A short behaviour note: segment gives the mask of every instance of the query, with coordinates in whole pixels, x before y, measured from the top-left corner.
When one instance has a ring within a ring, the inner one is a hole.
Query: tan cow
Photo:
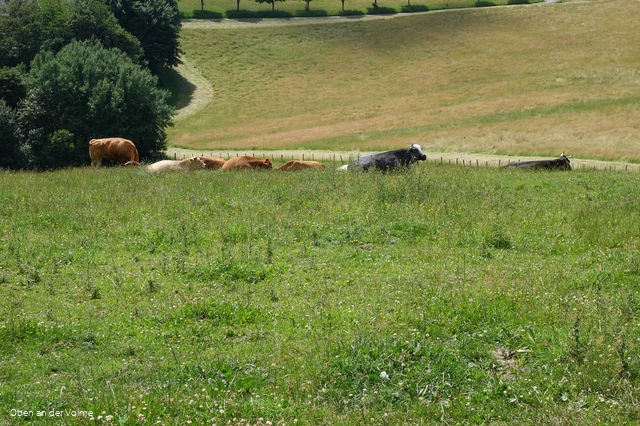
[[[102,158],[106,158],[112,161],[116,161],[123,165],[129,162],[139,162],[138,152],[133,142],[127,139],[121,138],[106,138],[102,139],[92,139],[89,143],[89,152],[92,162],[92,167],[100,167]]]
[[[325,165],[319,162],[315,161],[308,161],[292,160],[279,167],[279,170],[289,171],[305,169],[321,169],[325,168]]]
[[[249,169],[253,168],[257,169],[261,168],[270,169],[272,168],[272,163],[267,159],[261,159],[253,157],[247,156],[242,156],[240,157],[234,157],[226,161],[222,168],[223,171],[237,169]]]
[[[190,159],[176,160],[162,160],[152,164],[146,167],[146,171],[150,173],[164,172],[173,171],[187,171],[200,170],[205,168],[205,163],[198,157],[188,158]]]
[[[227,161],[222,158],[212,157],[200,157],[201,160],[205,163],[205,167],[208,169],[218,169],[222,167],[226,162]]]

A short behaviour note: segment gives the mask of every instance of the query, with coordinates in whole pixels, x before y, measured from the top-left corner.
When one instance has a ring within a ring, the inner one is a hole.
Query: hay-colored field
[[[200,112],[175,124],[169,131],[169,144],[199,149],[292,149],[371,150],[392,148],[418,142],[428,150],[478,152],[517,155],[555,155],[563,151],[580,157],[640,161],[640,31],[635,18],[640,12],[640,1],[605,0],[436,12],[370,22],[352,22],[327,25],[225,29],[182,29],[182,42],[186,57],[213,86],[213,100]]]
[[[290,0],[280,1],[276,0],[275,11],[282,15],[296,16],[306,13],[313,16],[330,15],[338,15],[342,9],[342,4],[340,0],[313,0],[309,2],[309,12],[305,12],[306,1],[302,0]],[[238,4],[236,0],[193,0],[180,0],[179,5],[181,11],[186,17],[199,16],[210,17],[237,11]],[[470,7],[474,7],[476,0],[377,0],[378,6],[386,11],[392,11],[401,12],[402,8],[410,4],[415,8],[420,10],[424,9],[433,10]],[[258,13],[263,13],[272,11],[272,5],[267,3],[259,3],[254,0],[239,0],[240,11]],[[373,0],[344,0],[344,10],[351,13],[355,12],[368,13],[372,8]],[[493,0],[492,4],[501,5],[507,4],[508,0]],[[540,0],[530,0],[531,4]]]

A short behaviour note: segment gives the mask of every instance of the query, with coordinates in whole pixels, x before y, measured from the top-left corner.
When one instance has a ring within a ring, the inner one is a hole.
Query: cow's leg
[[[100,167],[102,158],[98,158],[100,159],[92,159],[92,163],[91,166],[94,167]]]

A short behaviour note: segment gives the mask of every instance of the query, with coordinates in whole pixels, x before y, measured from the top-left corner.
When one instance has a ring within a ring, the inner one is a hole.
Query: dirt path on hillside
[[[392,19],[416,15],[399,13],[391,15],[336,16],[309,18],[271,18],[267,19],[253,18],[235,20],[231,19],[183,20],[183,28],[197,28],[216,29],[269,27],[326,24]],[[346,164],[352,159],[370,152],[305,150],[277,150],[273,151],[255,150],[250,151],[220,150],[211,151],[203,150],[193,150],[169,147],[168,156],[179,159],[199,155],[228,158],[233,156],[248,155],[271,159],[276,166],[292,159],[313,160]],[[448,163],[471,167],[498,167],[513,161],[526,161],[549,158],[542,157],[512,156],[455,152],[451,153],[427,152],[428,164],[439,163]],[[214,94],[212,86],[196,68],[182,57],[183,63],[176,69],[195,89],[187,105],[177,111],[176,122],[200,111],[210,102]],[[618,171],[640,172],[640,165],[631,163],[602,161],[572,158],[571,162],[574,170],[591,169],[607,169]],[[450,9],[422,12],[417,14],[432,13],[445,13],[454,10],[475,10],[474,9]],[[560,0],[545,0],[546,4],[560,2]],[[540,5],[545,3],[539,3],[525,7]],[[503,6],[507,7],[523,7],[521,6]]]

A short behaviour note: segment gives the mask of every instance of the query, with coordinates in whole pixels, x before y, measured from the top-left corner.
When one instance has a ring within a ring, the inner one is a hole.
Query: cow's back
[[[164,172],[179,171],[191,171],[196,170],[203,169],[205,166],[204,162],[198,157],[191,158],[182,160],[162,160],[152,164],[146,167],[146,171],[150,173]]]
[[[92,166],[99,166],[102,158],[106,158],[111,161],[116,161],[122,164],[129,162],[139,163],[139,157],[137,149],[134,143],[128,139],[120,138],[104,138],[102,139],[92,139],[89,143],[89,152],[92,162]]]
[[[200,157],[200,158],[204,163],[206,168],[209,169],[220,169],[226,162],[227,161],[222,158],[212,157]]]
[[[324,164],[320,163],[316,161],[308,161],[292,160],[282,165],[279,170],[289,171],[305,169],[316,169],[325,168]]]
[[[224,171],[236,169],[266,168],[271,168],[272,166],[269,160],[267,158],[266,160],[248,156],[242,156],[238,157],[229,158],[221,168]]]

